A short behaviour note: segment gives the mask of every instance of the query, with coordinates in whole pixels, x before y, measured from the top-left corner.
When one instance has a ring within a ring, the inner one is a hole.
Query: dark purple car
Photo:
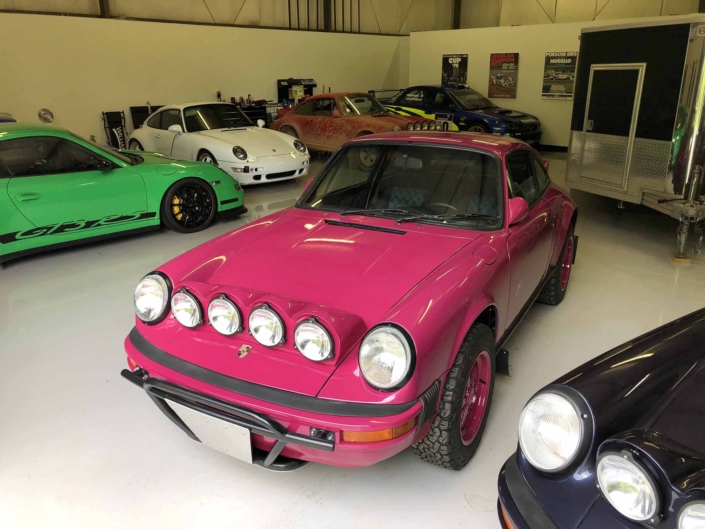
[[[703,309],[656,329],[614,349],[581,366],[540,391],[531,399],[522,412],[519,427],[519,448],[504,465],[499,476],[499,517],[504,529],[597,529],[626,528],[705,529],[705,313]]]

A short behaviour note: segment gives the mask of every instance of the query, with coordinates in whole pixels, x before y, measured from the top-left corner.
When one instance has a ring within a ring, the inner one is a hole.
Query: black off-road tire
[[[568,229],[561,253],[558,259],[556,268],[552,271],[550,276],[540,292],[536,300],[539,303],[547,305],[555,306],[561,303],[564,298],[570,283],[570,280],[563,291],[560,287],[561,275],[561,266],[564,260],[565,254],[569,240],[574,236],[574,227],[572,223]]]
[[[424,461],[447,469],[460,470],[467,465],[479,446],[490,410],[495,376],[495,345],[492,331],[484,324],[474,324],[461,345],[442,392],[438,412],[429,431],[424,438],[413,445],[415,453]],[[491,365],[489,382],[490,387],[487,405],[482,422],[475,438],[469,445],[464,445],[461,439],[460,428],[460,417],[466,382],[476,358],[482,351],[488,351]]]

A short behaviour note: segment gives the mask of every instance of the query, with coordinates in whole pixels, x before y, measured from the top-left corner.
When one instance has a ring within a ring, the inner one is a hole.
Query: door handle
[[[162,135],[160,134],[155,134],[155,136],[154,137],[158,139],[161,139],[162,137]]]
[[[16,200],[19,202],[28,202],[38,200],[42,197],[39,193],[23,193],[15,195]]]

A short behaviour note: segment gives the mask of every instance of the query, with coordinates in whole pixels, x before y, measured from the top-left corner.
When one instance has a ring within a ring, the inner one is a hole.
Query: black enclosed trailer
[[[705,156],[703,109],[705,102],[705,16],[689,16],[648,23],[623,24],[582,29],[575,86],[566,182],[571,188],[648,206],[680,220],[676,255],[683,258],[690,226],[694,225],[697,238],[694,252],[699,255],[703,232],[705,179],[702,175]]]

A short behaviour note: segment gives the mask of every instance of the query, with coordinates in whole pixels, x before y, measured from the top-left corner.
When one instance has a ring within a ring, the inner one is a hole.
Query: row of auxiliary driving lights
[[[204,323],[204,312],[197,298],[183,288],[174,293],[170,300],[170,283],[164,274],[152,273],[142,279],[135,290],[134,299],[136,316],[147,325],[162,322],[168,312],[169,304],[173,317],[182,325],[189,328],[196,328]],[[318,362],[330,359],[333,355],[333,341],[328,331],[312,317],[298,324],[294,332],[295,347],[304,356],[310,360]],[[285,340],[285,329],[281,317],[265,303],[252,309],[248,319],[248,331],[262,346],[271,347],[283,344]],[[243,319],[238,306],[224,294],[220,294],[210,301],[207,310],[208,323],[219,333],[226,336],[231,336],[243,331]]]

